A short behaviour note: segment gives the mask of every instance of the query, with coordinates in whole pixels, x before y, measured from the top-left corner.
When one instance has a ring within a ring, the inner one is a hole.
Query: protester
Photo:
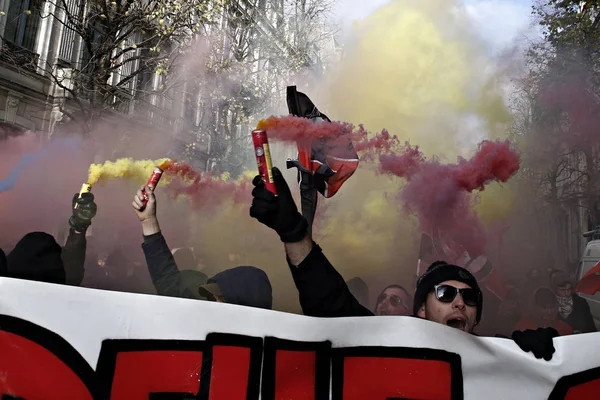
[[[358,277],[354,277],[346,282],[348,288],[354,297],[358,300],[360,304],[367,308],[369,303],[369,290],[367,285],[364,280]]]
[[[79,194],[75,194],[72,201],[72,215],[69,220],[70,230],[65,246],[61,248],[52,235],[42,232],[30,232],[24,236],[6,258],[5,276],[22,279],[61,284],[80,285],[83,280],[86,248],[85,232],[90,225],[92,218],[96,215],[97,207],[94,201],[94,196],[90,193],[85,193],[80,199]]]
[[[92,193],[77,193],[73,196],[72,203],[72,215],[68,221],[70,227],[69,234],[62,252],[62,257],[66,274],[66,283],[70,285],[80,286],[83,280],[85,269],[84,270],[85,262],[87,241],[86,240],[86,232],[97,212],[97,207]]]
[[[359,303],[352,295],[343,279],[323,254],[321,248],[312,240],[306,219],[299,213],[289,188],[278,168],[273,168],[272,174],[278,195],[276,196],[266,188],[260,176],[256,176],[253,181],[254,188],[252,192],[253,200],[250,209],[250,216],[272,229],[277,233],[284,244],[288,263],[296,286],[299,292],[300,303],[305,315],[320,317],[336,317],[369,316],[374,314]],[[483,300],[476,280],[466,269],[441,262],[432,264],[425,274],[419,278],[413,302],[413,315],[447,325],[471,333],[481,317]],[[513,332],[513,340],[525,351],[532,351],[537,358],[551,359],[554,349],[552,342],[557,331],[551,329],[537,331]]]
[[[573,328],[574,333],[581,333],[596,332],[596,329],[593,317],[591,313],[589,305],[586,300],[577,295],[573,290],[573,285],[571,280],[565,272],[560,271],[553,276],[552,284],[558,304],[558,318]]]
[[[525,281],[523,285],[523,295],[532,295],[539,288],[547,285],[547,280],[542,273],[539,268],[531,268],[527,274]]]
[[[535,292],[533,300],[533,309],[530,315],[520,320],[515,327],[516,330],[522,330],[542,328],[554,328],[561,335],[568,335],[573,333],[573,328],[558,318],[558,303],[555,295],[550,288],[542,287]]]
[[[218,273],[207,281],[205,285],[190,288],[189,279],[179,271],[173,255],[168,246],[161,232],[156,213],[156,199],[151,189],[143,186],[134,197],[132,205],[141,223],[144,239],[142,246],[151,278],[158,294],[167,296],[216,301],[267,309],[272,309],[272,290],[270,282],[263,270],[249,266],[241,266]],[[144,196],[142,190],[148,192],[148,202],[144,207],[143,200]]]
[[[66,276],[65,269],[62,258],[62,250],[52,235],[42,232],[32,232],[27,234],[20,240],[12,251],[7,255],[7,277],[30,280],[52,283],[66,284]]]
[[[381,292],[377,299],[374,313],[378,316],[389,315],[402,316],[411,315],[411,310],[410,305],[411,301],[411,297],[404,287],[394,284],[387,287]]]
[[[499,334],[503,336],[510,336],[512,333],[516,324],[521,320],[523,312],[523,306],[521,302],[520,293],[515,288],[511,288],[507,293],[503,301],[501,302],[496,315],[484,320],[478,331],[480,330],[492,335]]]

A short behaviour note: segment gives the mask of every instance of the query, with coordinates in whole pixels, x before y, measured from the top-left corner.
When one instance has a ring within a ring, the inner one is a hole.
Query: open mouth
[[[450,327],[464,331],[466,327],[466,320],[460,317],[453,317],[448,320],[446,324]]]

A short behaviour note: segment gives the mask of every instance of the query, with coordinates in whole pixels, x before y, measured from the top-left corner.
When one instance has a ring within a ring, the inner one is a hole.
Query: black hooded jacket
[[[142,245],[151,278],[158,294],[168,296],[205,300],[196,288],[192,288],[185,280],[178,268],[163,235],[160,232],[149,236],[144,236],[144,241]],[[272,302],[272,294],[270,282],[264,271],[253,267],[236,267],[217,274],[212,278],[207,283],[218,283],[226,303],[243,305],[261,308],[271,308]]]
[[[0,274],[10,277],[52,283],[76,285],[80,285],[83,278],[86,247],[86,239],[84,234],[78,234],[71,230],[64,248],[60,247],[52,235],[42,232],[33,232],[26,234],[6,257],[7,264],[4,274],[0,269]]]
[[[325,256],[318,245],[313,244],[313,248],[306,258],[296,267],[288,261],[292,276],[299,293],[299,299],[304,315],[316,317],[339,317],[374,316],[372,312],[360,304],[352,294],[343,278],[335,269]]]

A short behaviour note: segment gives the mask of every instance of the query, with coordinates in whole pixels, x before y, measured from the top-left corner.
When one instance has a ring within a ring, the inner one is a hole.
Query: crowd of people
[[[550,271],[547,277],[538,269],[532,269],[522,285],[511,284],[507,294],[497,307],[493,307],[483,324],[484,306],[489,296],[470,272],[462,267],[442,261],[434,262],[417,281],[414,288],[394,283],[384,288],[378,296],[374,307],[369,307],[369,289],[361,278],[352,278],[347,283],[326,257],[320,246],[313,241],[308,222],[298,210],[288,185],[278,169],[273,167],[273,176],[278,196],[268,190],[259,175],[253,180],[252,203],[249,211],[251,216],[277,233],[286,251],[286,260],[298,292],[300,304],[305,315],[315,317],[411,316],[446,325],[469,334],[482,333],[512,339],[526,352],[530,351],[538,358],[551,359],[554,352],[553,338],[557,336],[597,331],[587,302],[576,294],[569,275],[559,270]],[[267,274],[261,269],[251,266],[240,266],[220,272],[210,277],[195,269],[196,257],[192,249],[185,248],[172,251],[162,233],[156,212],[157,202],[151,188],[143,187],[134,195],[132,206],[139,219],[143,235],[142,248],[151,282],[147,283],[133,277],[134,273],[126,254],[115,252],[102,261],[102,268],[98,268],[98,257],[86,260],[87,245],[86,232],[97,212],[93,193],[75,194],[72,203],[73,214],[69,220],[70,231],[65,244],[62,248],[51,235],[39,231],[26,234],[6,256],[0,249],[0,276],[60,284],[90,286],[104,289],[129,291],[124,282],[138,281],[139,285],[151,284],[157,294],[161,295],[220,302],[267,309],[272,309],[272,288]],[[96,285],[87,285],[85,280],[93,281]],[[111,279],[101,280],[109,275]]]

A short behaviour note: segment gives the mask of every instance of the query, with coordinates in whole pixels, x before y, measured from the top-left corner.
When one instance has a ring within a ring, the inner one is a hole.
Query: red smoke
[[[175,197],[182,195],[188,196],[193,209],[210,208],[220,205],[224,201],[231,199],[235,202],[243,202],[250,203],[251,197],[249,187],[251,181],[245,180],[240,183],[230,182],[226,182],[216,177],[209,173],[203,173],[195,170],[185,162],[171,161],[161,165],[166,174],[177,178],[169,186],[168,190],[171,195]]]
[[[381,171],[405,178],[409,183],[402,189],[401,197],[408,212],[413,213],[419,218],[422,230],[431,232],[436,229],[463,245],[472,256],[482,254],[486,245],[485,229],[473,209],[472,198],[467,194],[475,190],[483,190],[485,184],[494,181],[505,182],[519,170],[520,159],[518,153],[510,147],[509,141],[502,142],[483,141],[474,156],[469,160],[459,158],[457,164],[441,165],[437,159],[427,160],[417,147],[412,147],[407,143],[400,155],[380,155]]]
[[[576,77],[567,77],[565,81],[560,83],[553,83],[545,87],[541,91],[541,104],[546,112],[556,115],[564,114],[569,119],[568,129],[559,133],[567,143],[580,148],[590,147],[593,142],[597,144],[600,139],[600,134],[598,134],[598,127],[600,124],[600,98],[589,90],[589,84],[583,79]]]
[[[390,135],[388,131],[384,129],[381,133],[373,134],[363,128],[365,127],[361,124],[356,128],[352,124],[344,122],[330,122],[324,121],[320,123],[314,123],[308,119],[289,115],[280,117],[271,116],[266,119],[259,122],[257,128],[267,130],[270,138],[281,141],[288,142],[297,142],[300,140],[320,140],[327,139],[328,146],[333,147],[337,145],[346,146],[348,138],[352,142],[357,152],[380,152],[389,151],[394,145],[398,144],[398,140],[396,136]]]

